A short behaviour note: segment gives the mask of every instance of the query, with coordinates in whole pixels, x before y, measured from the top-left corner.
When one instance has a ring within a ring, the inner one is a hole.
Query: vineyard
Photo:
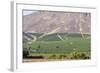
[[[41,39],[40,36],[44,34],[42,33],[23,33],[23,58],[27,60],[24,61],[28,62],[28,60],[32,59],[32,61],[40,61],[41,59],[44,60],[53,60],[51,59],[56,60],[62,60],[60,59],[67,60],[82,59],[90,59],[91,55],[90,57],[91,53],[90,52],[91,50],[90,51],[91,46],[90,48],[91,42],[90,44],[91,40],[90,35],[88,34],[82,34],[84,35],[84,39],[81,34],[77,33],[56,33],[44,36]]]

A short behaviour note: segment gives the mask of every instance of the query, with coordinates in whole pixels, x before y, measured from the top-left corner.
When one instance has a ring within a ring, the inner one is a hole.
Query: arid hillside
[[[29,15],[23,16],[23,32],[39,33],[46,33],[54,31],[54,32],[59,33],[57,32],[64,33],[83,33],[90,34],[91,22],[91,15],[90,13],[86,13],[72,12],[63,12],[47,11],[36,11],[38,12],[34,12],[34,13]]]

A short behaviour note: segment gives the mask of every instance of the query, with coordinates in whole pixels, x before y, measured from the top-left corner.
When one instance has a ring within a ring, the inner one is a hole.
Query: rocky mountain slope
[[[47,11],[38,11],[34,13],[29,15],[23,16],[23,32],[39,33],[45,33],[52,32],[59,33],[57,32],[62,33],[86,33],[90,34],[91,22],[91,15],[90,13],[86,13],[72,12],[63,12]]]

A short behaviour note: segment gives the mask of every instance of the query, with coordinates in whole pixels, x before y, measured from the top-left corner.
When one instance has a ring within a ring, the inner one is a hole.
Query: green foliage
[[[67,56],[63,54],[64,55],[59,55],[59,59],[65,59]]]
[[[90,59],[90,54],[87,54],[91,52],[90,49],[91,51],[90,47],[91,43],[90,40],[91,42],[91,38],[87,39],[83,39],[81,36],[81,34],[73,34],[59,33],[59,34],[64,40],[65,41],[60,40],[57,36],[57,34],[54,34],[46,36],[40,39],[37,38],[37,41],[30,43],[32,44],[24,43],[23,46],[24,48],[28,48],[31,47],[31,50],[23,50],[23,57],[26,57],[30,55],[30,54],[34,56],[38,56],[36,55],[42,56],[47,59]],[[85,35],[86,38],[91,36],[89,35]],[[31,51],[33,50],[36,50],[36,52]],[[35,36],[39,37],[41,35],[36,36],[38,35]]]
[[[38,45],[39,50],[40,49],[40,45]]]
[[[68,57],[64,54],[53,54],[49,56],[48,55],[48,59],[64,59]]]
[[[32,46],[31,47],[33,50],[38,49],[37,53],[68,53],[66,54],[73,52],[73,48],[77,48],[77,51],[82,52],[86,52],[90,51],[90,40],[89,39],[85,40],[81,38],[69,38],[69,40],[61,41],[38,41],[34,42],[28,46]],[[70,44],[71,41],[72,44]],[[26,47],[28,47],[27,45]]]
[[[52,55],[47,58],[49,59],[56,59],[56,55]]]
[[[29,49],[28,51],[25,47],[23,50],[23,58],[27,58],[29,54]]]
[[[71,59],[89,59],[90,58],[86,53],[78,52],[74,52],[72,53],[71,54]]]

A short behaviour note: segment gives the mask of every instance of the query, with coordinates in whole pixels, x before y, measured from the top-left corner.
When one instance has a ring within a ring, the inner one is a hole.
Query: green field
[[[23,42],[23,49],[29,50],[27,51],[29,52],[28,56],[42,56],[44,60],[45,59],[90,59],[91,55],[90,57],[91,53],[90,54],[91,50],[90,48],[91,42],[91,40],[90,35],[86,34],[82,34],[84,35],[84,39],[81,34],[75,34],[61,33],[54,33],[56,34],[48,35],[42,38],[38,38],[40,35],[43,35],[41,34],[34,34],[37,36],[37,41],[33,42],[32,41],[30,45],[27,40]],[[64,40],[59,39],[59,37],[57,37],[57,34],[59,34],[62,38]]]

